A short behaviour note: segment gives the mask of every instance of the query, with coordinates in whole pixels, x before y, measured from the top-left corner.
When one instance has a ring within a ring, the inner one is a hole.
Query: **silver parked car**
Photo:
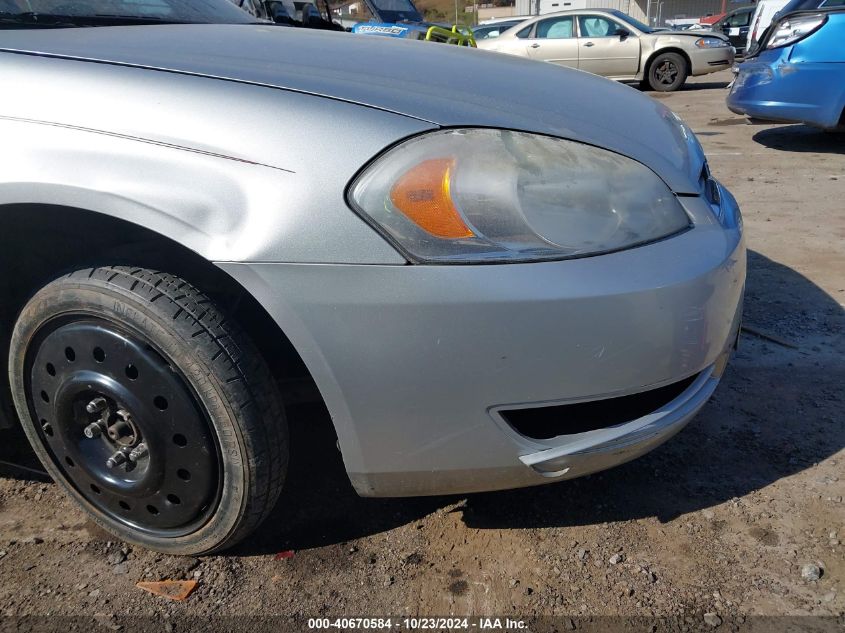
[[[734,60],[734,50],[725,35],[714,33],[698,33],[690,31],[657,31],[619,11],[586,9],[566,11],[540,16],[511,28],[495,39],[479,41],[477,47],[576,68],[621,81],[638,81],[658,91],[673,91],[682,87],[688,76],[702,75],[730,68]]]
[[[250,23],[244,12],[216,18],[234,24],[182,24],[212,20],[195,9],[216,4],[162,0],[133,18],[130,2],[118,2],[111,22],[99,1],[98,15],[6,16],[5,21],[64,28],[3,29],[0,39],[0,221],[0,336],[9,379],[0,402],[11,405],[45,468],[100,525],[129,541],[174,554],[220,550],[245,537],[271,510],[283,485],[291,451],[279,383],[301,375],[312,379],[329,411],[351,484],[363,496],[399,496],[481,491],[554,482],[609,468],[648,452],[684,427],[714,393],[738,335],[745,275],[745,250],[737,202],[711,177],[696,135],[665,106],[626,87],[586,73],[457,47]],[[73,24],[127,22],[134,25],[76,29]]]
[[[472,29],[473,36],[476,41],[495,38],[508,29],[521,23],[526,18],[518,18],[511,20],[504,20],[478,26]]]

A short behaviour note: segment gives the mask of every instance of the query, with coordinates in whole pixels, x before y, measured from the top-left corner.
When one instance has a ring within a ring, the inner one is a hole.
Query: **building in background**
[[[466,10],[468,14],[475,12],[477,16],[474,23],[480,23],[486,20],[507,18],[519,15],[516,9],[516,5],[497,6],[491,3],[484,3],[486,4],[467,5]]]

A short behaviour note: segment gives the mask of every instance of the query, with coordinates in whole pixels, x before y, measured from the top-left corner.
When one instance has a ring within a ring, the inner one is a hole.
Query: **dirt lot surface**
[[[745,320],[749,328],[771,335],[772,341],[744,332],[739,351],[712,401],[684,432],[649,456],[604,474],[534,489],[459,497],[400,500],[363,500],[353,495],[336,452],[294,453],[289,486],[272,517],[254,537],[227,555],[197,559],[168,557],[112,541],[69,502],[55,484],[21,469],[0,465],[0,609],[6,616],[73,614],[97,617],[80,630],[127,630],[150,614],[160,616],[156,630],[180,631],[181,616],[202,616],[198,621],[220,629],[219,616],[276,615],[303,629],[308,617],[364,615],[513,615],[528,619],[556,614],[556,628],[584,627],[599,616],[644,616],[642,621],[605,620],[616,626],[652,631],[654,616],[669,617],[675,628],[729,630],[760,616],[834,616],[830,619],[793,620],[794,630],[832,630],[845,624],[845,318],[845,139],[798,125],[752,125],[724,108],[728,72],[695,81],[677,95],[651,94],[676,111],[700,136],[716,176],[732,190],[743,207],[750,262]],[[163,600],[134,587],[139,580],[198,579],[199,587],[184,603]],[[291,407],[294,446],[305,429],[331,440],[327,415],[318,405]],[[19,432],[0,433],[0,460],[37,467]]]

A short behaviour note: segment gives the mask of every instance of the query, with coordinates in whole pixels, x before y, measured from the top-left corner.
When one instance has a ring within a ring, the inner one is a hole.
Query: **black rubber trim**
[[[539,440],[580,433],[612,427],[638,419],[663,407],[684,392],[697,378],[698,374],[683,380],[655,389],[631,395],[594,401],[563,405],[506,410],[501,412],[502,418],[516,431],[526,437]]]

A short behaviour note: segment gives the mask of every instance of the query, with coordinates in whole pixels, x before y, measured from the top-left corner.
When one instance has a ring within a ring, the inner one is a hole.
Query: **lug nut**
[[[102,434],[102,428],[100,424],[96,422],[88,425],[83,431],[86,438],[92,439],[98,437]]]
[[[148,451],[145,443],[140,443],[130,452],[128,456],[128,460],[133,463],[136,463],[138,460],[147,455]]]
[[[112,456],[107,459],[106,466],[110,469],[122,464],[127,460],[127,456],[121,451],[116,451]]]
[[[86,405],[86,411],[90,414],[95,414],[101,412],[107,408],[108,404],[105,398],[101,397],[97,397],[91,401]]]

